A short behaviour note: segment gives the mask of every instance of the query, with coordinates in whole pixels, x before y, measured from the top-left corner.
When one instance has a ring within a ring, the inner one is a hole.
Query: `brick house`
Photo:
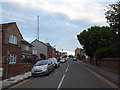
[[[60,54],[58,50],[57,52],[55,47],[54,49],[54,47],[49,44],[51,43],[46,43],[48,50],[48,58],[53,58],[53,57],[57,59],[59,59],[60,55],[58,54]]]
[[[61,55],[62,54],[58,51],[56,51],[56,58],[59,62]]]
[[[23,38],[18,28],[16,23],[14,22],[10,22],[12,23],[8,23],[0,24],[0,47],[2,47],[2,51],[1,49],[2,52],[0,52],[1,53],[0,58],[1,56],[2,60],[0,59],[2,62],[3,74],[2,79],[9,78],[16,75],[29,71],[32,68],[33,64],[27,63],[22,63],[22,62],[21,58],[23,53],[22,52],[24,45],[25,45],[29,45],[25,43],[28,43],[24,40],[23,42]],[[28,52],[31,52],[31,48],[30,51]],[[23,43],[24,41],[24,44]]]
[[[33,45],[26,41],[27,40],[22,39],[21,48],[22,55],[22,59],[25,58],[32,58],[32,49]]]
[[[5,58],[9,57],[9,64],[20,63],[21,61],[21,41],[23,37],[22,36],[18,28],[16,23],[15,22],[2,24],[1,23],[2,27],[0,28],[2,31],[2,59],[4,63]]]
[[[53,56],[53,49],[51,45],[49,44],[51,43],[46,43],[47,47],[48,58],[52,58]]]
[[[63,56],[67,55],[67,52],[61,52],[61,56]]]
[[[77,58],[78,53],[80,56],[81,54],[82,49],[80,48],[76,48],[75,51],[75,55]]]

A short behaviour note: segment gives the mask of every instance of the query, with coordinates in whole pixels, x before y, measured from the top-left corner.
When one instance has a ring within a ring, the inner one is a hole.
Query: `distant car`
[[[56,68],[60,67],[60,62],[58,62],[56,58],[50,58],[47,60],[51,60],[53,62],[54,66],[54,68]]]
[[[42,61],[38,61],[33,67],[31,71],[32,76],[36,76],[49,74],[50,72],[54,70],[54,63],[53,65],[52,61],[48,60],[40,60]]]
[[[77,59],[75,58],[73,58],[73,61],[77,61]]]
[[[60,62],[61,63],[65,63],[67,61],[65,59],[61,59]]]

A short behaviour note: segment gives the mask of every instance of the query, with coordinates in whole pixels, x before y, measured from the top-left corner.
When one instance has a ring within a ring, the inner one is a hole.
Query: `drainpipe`
[[[8,66],[10,57],[10,53],[11,52],[7,51],[7,55],[6,68],[6,80],[8,77]]]

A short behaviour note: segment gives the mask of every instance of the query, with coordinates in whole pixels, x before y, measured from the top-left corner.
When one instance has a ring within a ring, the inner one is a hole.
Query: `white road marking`
[[[69,65],[68,66],[69,68]]]
[[[65,77],[65,74],[64,74],[57,88],[57,90],[59,90],[59,88],[60,88]]]
[[[65,72],[69,71],[68,70],[68,67],[67,67]]]
[[[57,72],[59,71],[55,72],[55,74],[59,73]]]
[[[48,77],[49,76],[45,77],[48,78]]]

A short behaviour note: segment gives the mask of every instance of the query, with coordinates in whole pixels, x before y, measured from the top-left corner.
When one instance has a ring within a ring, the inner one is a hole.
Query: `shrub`
[[[46,59],[46,55],[42,54],[40,54],[40,56],[41,60],[42,60]]]
[[[120,57],[120,48],[111,48],[103,47],[105,48],[100,48],[95,51],[95,57],[98,58],[111,58]]]
[[[23,57],[22,62],[27,63],[33,63],[33,60],[30,58],[24,58]]]

